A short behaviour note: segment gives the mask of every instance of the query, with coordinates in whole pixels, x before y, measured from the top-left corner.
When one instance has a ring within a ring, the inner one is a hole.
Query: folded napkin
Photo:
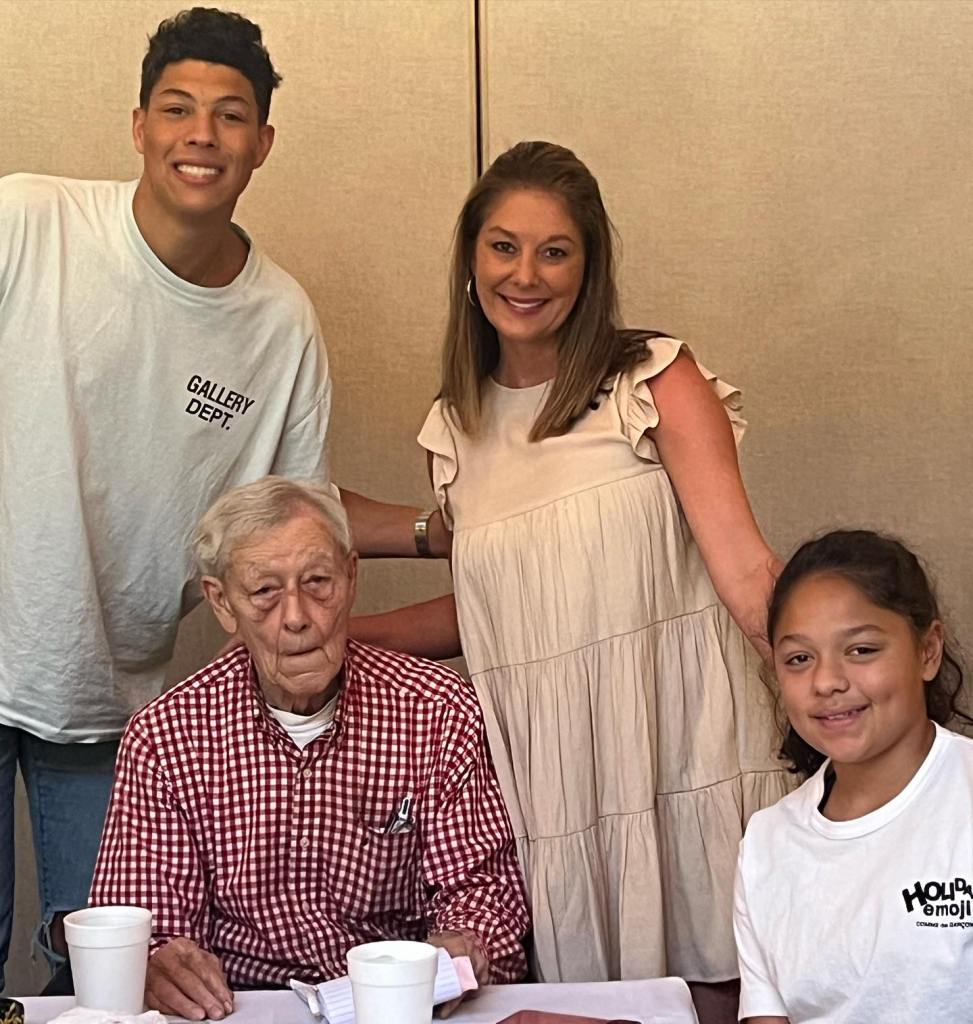
[[[314,986],[294,979],[290,980],[290,986],[302,999],[316,1018],[331,1024],[354,1024],[355,1016],[350,979],[346,975]],[[465,992],[478,988],[473,968],[469,957],[451,958],[446,949],[439,949],[433,1003],[437,1005],[457,998]]]
[[[168,1024],[166,1017],[157,1011],[149,1011],[136,1015],[89,1009],[81,1007],[75,1007],[63,1013],[49,1022],[49,1024]]]

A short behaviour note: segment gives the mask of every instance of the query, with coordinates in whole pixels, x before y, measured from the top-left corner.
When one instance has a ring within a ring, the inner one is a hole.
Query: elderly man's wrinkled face
[[[357,566],[356,553],[344,557],[336,545],[327,521],[311,507],[302,507],[286,522],[256,533],[233,550],[223,580],[204,576],[203,589],[224,629],[239,636],[252,654],[263,694],[272,706],[299,714],[311,714],[323,707],[334,691],[331,685],[340,671],[344,656],[349,612],[354,601]]]

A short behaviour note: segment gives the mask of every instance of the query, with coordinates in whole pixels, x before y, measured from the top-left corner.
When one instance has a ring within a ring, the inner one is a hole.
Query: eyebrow
[[[169,95],[188,99],[196,103],[196,97],[184,90],[173,87],[170,87],[159,91],[159,96]],[[232,94],[219,97],[213,105],[226,102],[238,102],[250,106],[250,102],[246,97]]]
[[[311,551],[308,560],[301,569],[301,574],[320,571],[335,571],[341,561],[340,555],[330,553],[323,551]],[[279,565],[271,563],[254,561],[248,561],[237,568],[241,575],[260,576],[278,575],[280,571]]]
[[[873,624],[863,624],[844,631],[841,635],[846,640],[852,639],[861,634],[872,632],[877,632],[885,635],[886,631],[881,626]],[[782,636],[775,641],[775,645],[786,642],[809,643],[811,639],[803,635],[795,633]]]
[[[567,242],[573,244],[578,244],[577,239],[568,235],[561,234],[551,236],[541,242],[540,245],[546,245],[555,242]],[[517,234],[497,225],[492,225],[487,228],[488,231],[493,231],[498,232],[514,240],[519,240]]]

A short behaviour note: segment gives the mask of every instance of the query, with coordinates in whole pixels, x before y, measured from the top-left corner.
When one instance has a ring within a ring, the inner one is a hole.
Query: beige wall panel
[[[771,541],[784,553],[811,531],[843,524],[868,524],[899,532],[929,557],[966,649],[973,653],[973,461],[971,457],[973,370],[969,341],[973,310],[970,270],[973,253],[973,134],[969,129],[973,84],[973,4],[956,2],[776,2],[772,0],[484,0],[486,145],[490,159],[521,138],[548,138],[574,148],[596,173],[623,241],[622,288],[626,321],[691,339],[704,362],[744,389],[751,429],[744,447],[744,468],[754,503]]]
[[[336,382],[330,447],[335,476],[341,483],[375,496],[418,504],[431,503],[424,459],[414,439],[437,388],[439,341],[444,319],[447,252],[455,213],[474,175],[472,7],[468,0],[245,0],[228,5],[258,22],[284,81],[271,106],[278,139],[266,166],[257,172],[236,216],[258,243],[305,286],[319,312]],[[130,140],[131,109],[137,104],[139,69],[148,33],[181,5],[150,0],[0,0],[0,174],[21,170],[89,178],[134,178],[141,167]],[[440,565],[392,562],[364,566],[358,607],[368,609],[432,596],[448,585],[448,573]],[[27,926],[36,916],[26,820],[20,815],[18,934],[8,973],[9,990],[33,991],[38,973],[25,962]],[[199,610],[184,624],[172,676],[179,678],[206,660],[218,637],[208,614]]]

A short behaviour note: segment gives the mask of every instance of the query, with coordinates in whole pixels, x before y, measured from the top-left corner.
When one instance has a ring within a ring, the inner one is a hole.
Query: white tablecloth
[[[619,1017],[645,1024],[698,1024],[688,988],[681,979],[668,978],[655,980],[578,984],[540,984],[485,987],[447,1020],[456,1024],[494,1024],[520,1009],[540,1009],[605,1018]],[[239,992],[235,995],[236,1009],[226,1024],[314,1024],[315,1020],[298,997],[289,991]],[[74,997],[22,998],[26,1011],[26,1024],[45,1024],[74,1005]]]

